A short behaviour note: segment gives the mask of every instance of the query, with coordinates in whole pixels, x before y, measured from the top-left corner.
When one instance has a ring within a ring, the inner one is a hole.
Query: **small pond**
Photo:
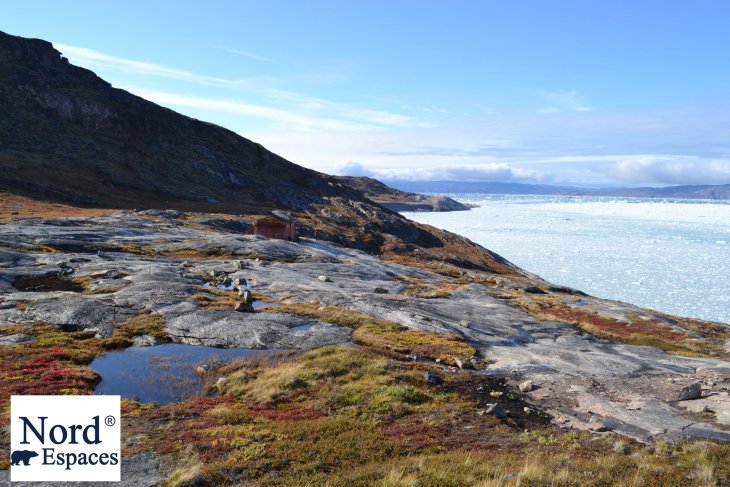
[[[85,288],[80,284],[72,280],[57,274],[50,274],[41,276],[25,276],[15,279],[12,283],[13,287],[24,292],[40,292],[63,291],[82,292]]]
[[[198,365],[217,361],[230,362],[239,358],[250,357],[256,354],[267,354],[275,351],[269,350],[227,349],[181,344],[164,344],[151,347],[131,347],[121,351],[110,352],[93,360],[89,366],[101,376],[102,380],[95,389],[95,394],[107,394],[120,395],[124,398],[138,400],[143,403],[155,402],[166,404],[183,400],[203,393],[203,382],[194,370]]]
[[[262,300],[256,300],[252,303],[252,307],[255,309],[264,308],[278,308],[283,306],[279,303],[273,302],[266,302]]]

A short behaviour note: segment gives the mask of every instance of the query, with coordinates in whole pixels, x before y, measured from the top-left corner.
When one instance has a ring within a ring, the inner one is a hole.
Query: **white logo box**
[[[11,396],[11,481],[68,481],[111,482],[120,481],[121,463],[121,425],[120,396],[89,395],[85,396],[25,396]]]

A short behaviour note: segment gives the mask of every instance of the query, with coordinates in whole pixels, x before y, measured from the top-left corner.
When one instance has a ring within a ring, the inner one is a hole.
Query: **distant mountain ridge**
[[[504,194],[563,195],[611,196],[624,197],[661,198],[730,200],[730,184],[716,185],[687,185],[663,187],[659,188],[653,187],[620,188],[616,189],[596,189],[571,186],[556,186],[540,184],[509,183],[503,182],[443,181],[417,181],[387,180],[386,184],[404,191],[412,191],[420,193],[481,193]]]

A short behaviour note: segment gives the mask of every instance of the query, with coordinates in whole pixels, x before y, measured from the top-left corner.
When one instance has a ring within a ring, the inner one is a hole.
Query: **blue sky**
[[[225,126],[302,165],[327,172],[405,179],[456,179],[612,185],[730,183],[730,2],[719,0],[569,1],[565,0],[501,1],[284,1],[137,2],[0,0],[0,31],[49,40],[75,64],[87,67],[117,86],[191,116]]]

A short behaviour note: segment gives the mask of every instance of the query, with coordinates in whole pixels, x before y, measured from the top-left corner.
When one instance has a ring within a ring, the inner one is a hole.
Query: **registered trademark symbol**
[[[112,426],[116,423],[116,419],[112,416],[110,415],[105,418],[105,424],[108,426]]]

